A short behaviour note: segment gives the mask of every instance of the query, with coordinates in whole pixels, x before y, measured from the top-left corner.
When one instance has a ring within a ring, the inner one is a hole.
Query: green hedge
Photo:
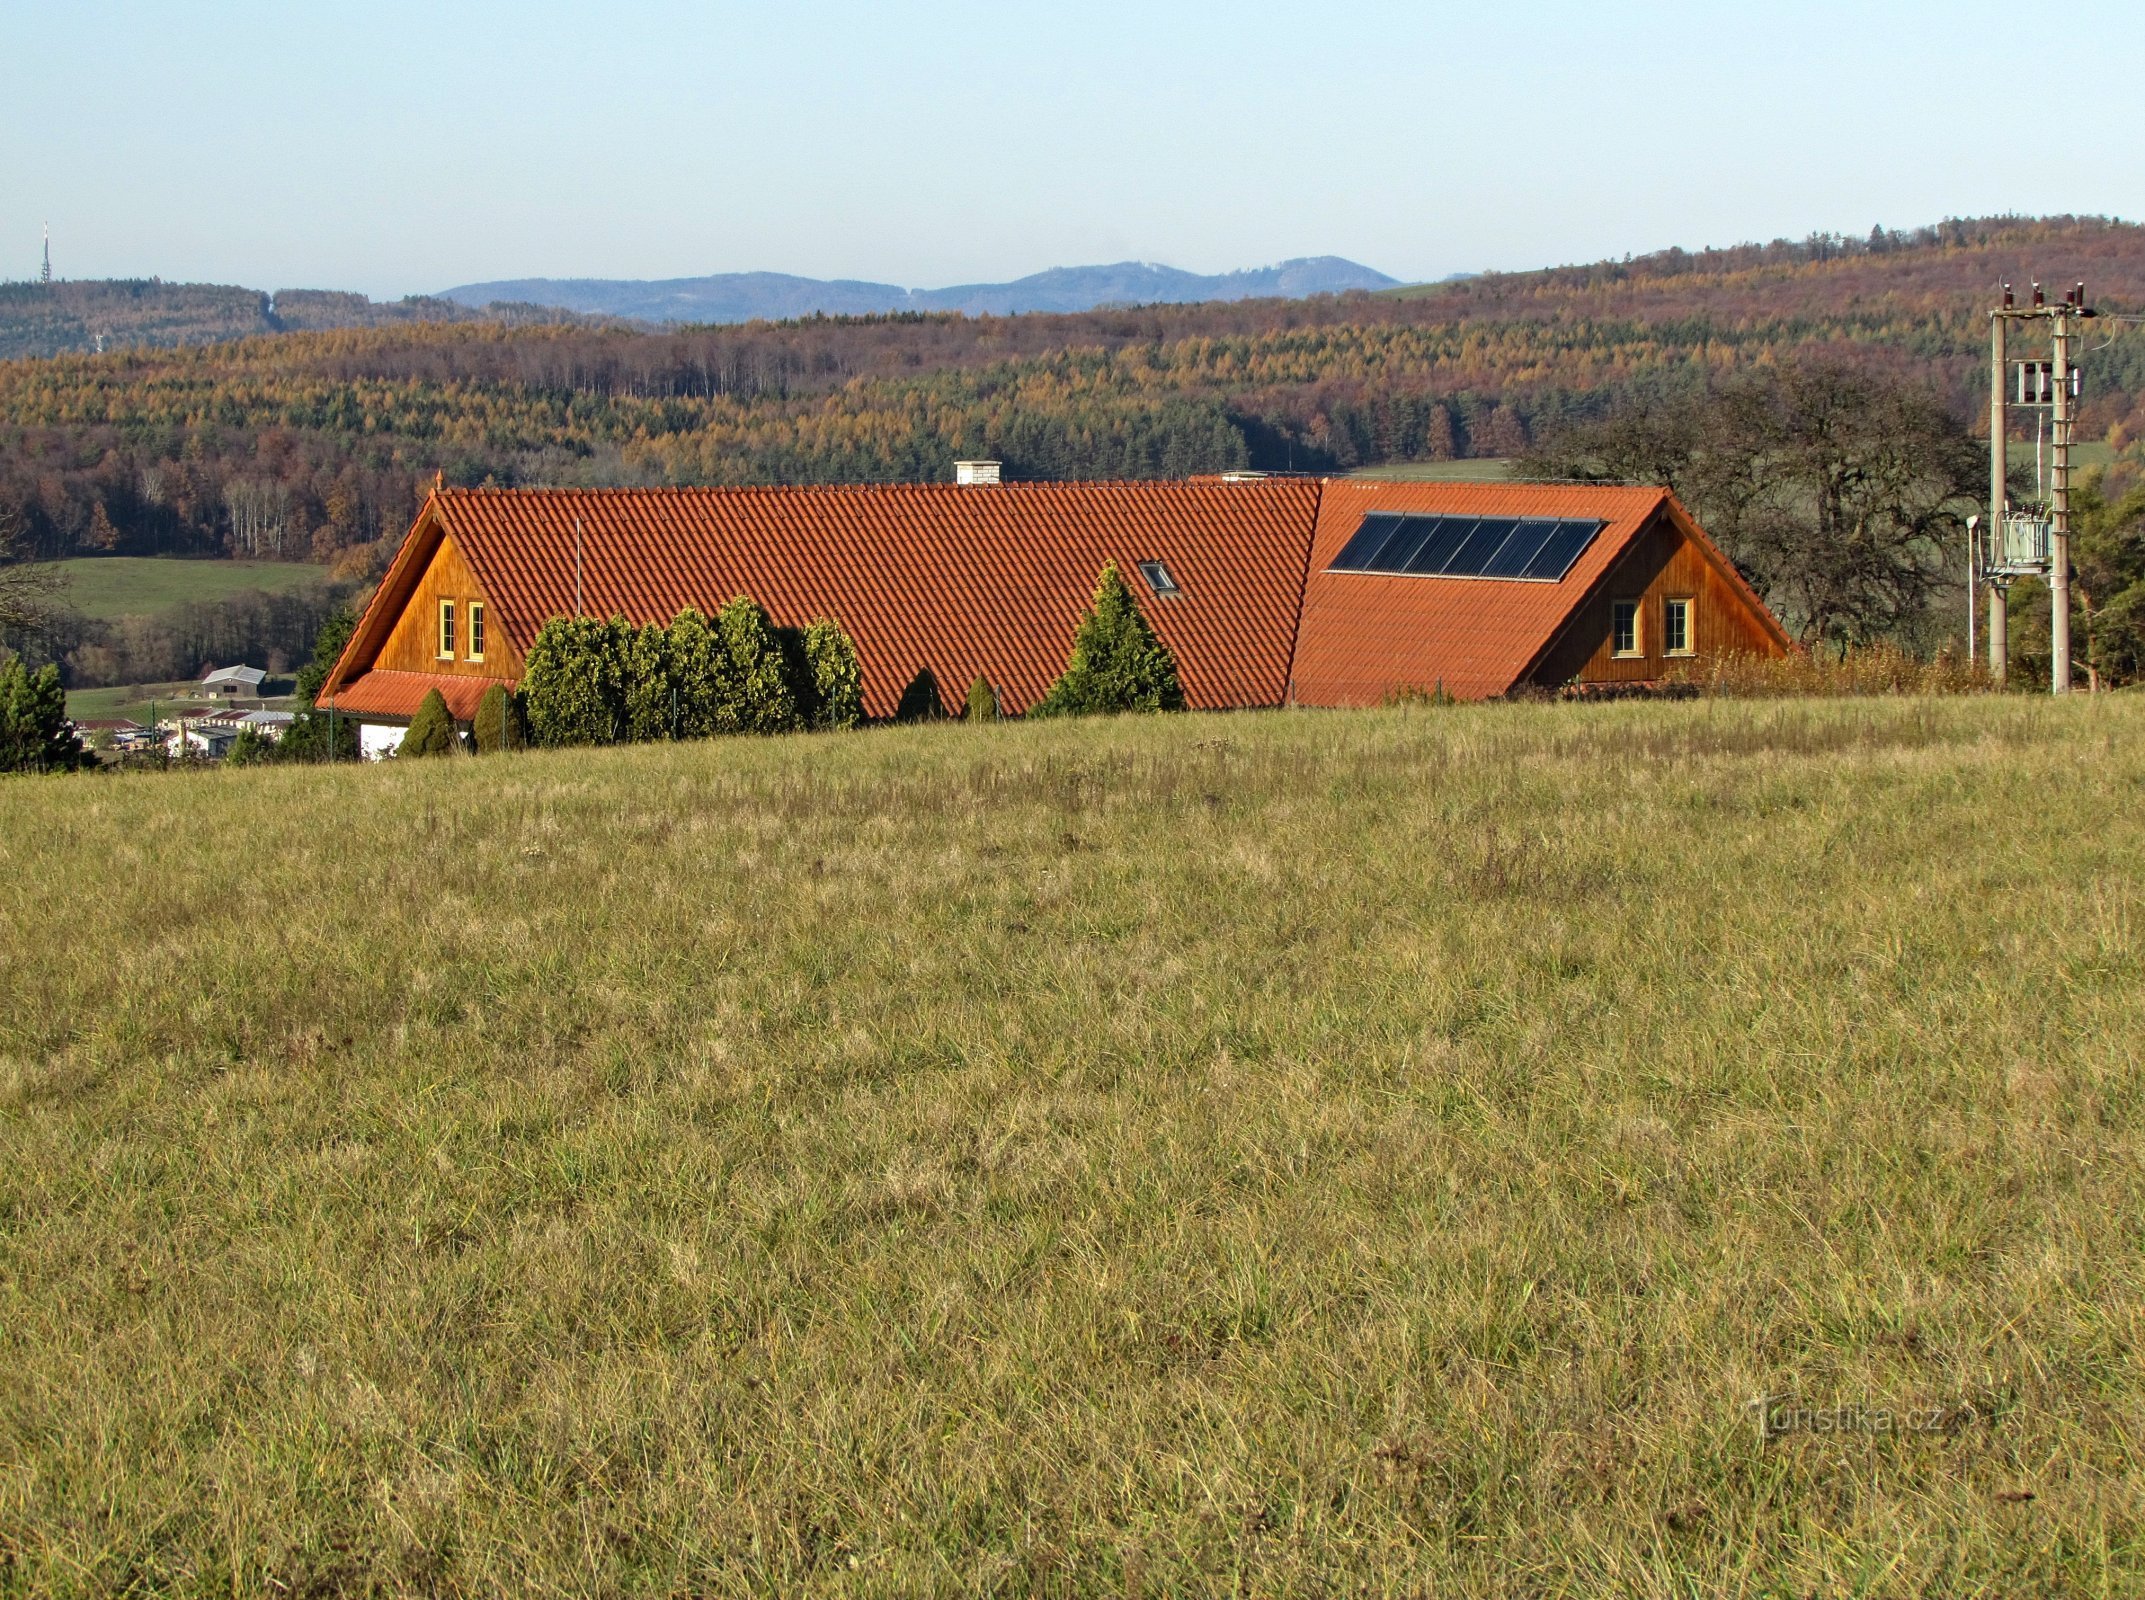
[[[778,629],[757,602],[739,595],[712,619],[687,608],[667,626],[652,623],[637,629],[622,619],[553,618],[542,627],[525,663],[519,696],[530,739],[540,745],[581,745],[856,726],[862,719],[862,674],[854,644],[837,624],[823,619],[802,630]]]

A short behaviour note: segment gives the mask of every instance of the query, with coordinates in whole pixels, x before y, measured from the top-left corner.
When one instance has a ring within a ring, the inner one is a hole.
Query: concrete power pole
[[[2000,554],[2007,512],[2008,447],[2007,364],[2007,320],[2001,311],[1991,315],[1991,402],[1989,550]],[[1988,668],[1992,681],[2001,687],[2007,680],[2007,583],[1992,577],[1988,585]],[[2003,303],[2008,310],[2012,297],[2007,284]],[[1988,571],[1991,564],[1985,560],[1981,566]]]
[[[2069,459],[2072,423],[2071,310],[2083,307],[2082,283],[2066,299],[2066,306],[2055,311],[2052,327],[2053,367],[2050,491],[2050,560],[2052,693],[2066,695],[2072,685],[2069,540],[2070,526]]]
[[[1990,513],[1988,526],[1978,533],[1977,568],[1988,586],[1988,665],[1993,680],[2002,685],[2008,670],[2007,593],[2010,582],[2025,576],[2045,577],[2051,598],[2051,691],[2058,696],[2070,692],[2072,680],[2070,597],[2070,456],[2080,378],[2072,346],[2082,320],[2097,315],[2087,304],[2083,282],[2067,292],[2061,305],[2047,305],[2040,284],[2034,284],[2031,306],[2015,306],[2010,286],[2005,284],[2001,306],[1991,314]],[[2015,371],[2018,406],[2050,411],[2051,457],[2046,503],[2015,513],[2007,502],[2009,381]],[[2047,322],[2052,346],[2052,360],[2009,362],[2008,325],[2014,321]]]

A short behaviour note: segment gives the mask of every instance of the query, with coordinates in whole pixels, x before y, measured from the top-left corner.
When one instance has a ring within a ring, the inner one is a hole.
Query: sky
[[[1331,253],[1410,279],[2007,212],[2145,215],[2145,148],[2124,83],[2145,45],[2145,5],[2083,0],[2061,7],[1791,0],[1475,0],[1180,3],[787,0],[270,3],[0,0],[0,278],[33,277],[47,220],[57,273],[357,290],[382,298],[513,276],[661,278],[758,269],[928,287],[1005,279],[1056,266],[1143,258],[1206,273]]]

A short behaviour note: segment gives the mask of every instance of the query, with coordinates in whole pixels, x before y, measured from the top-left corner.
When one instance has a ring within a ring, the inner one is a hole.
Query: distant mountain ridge
[[[735,273],[665,280],[525,279],[461,285],[435,296],[473,309],[497,303],[555,307],[576,313],[654,322],[719,324],[825,315],[879,315],[897,312],[959,312],[971,315],[1080,312],[1118,304],[1182,304],[1262,298],[1291,298],[1393,287],[1400,281],[1344,258],[1325,256],[1289,260],[1267,267],[1206,276],[1144,261],[1054,268],[1007,283],[982,283],[918,290],[859,280],[821,280],[768,272]]]

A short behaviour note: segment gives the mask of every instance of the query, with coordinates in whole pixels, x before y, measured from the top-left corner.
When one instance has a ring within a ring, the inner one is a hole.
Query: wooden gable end
[[[519,679],[522,660],[509,641],[503,623],[452,535],[443,532],[426,565],[418,572],[370,665],[375,669],[500,679]],[[443,649],[442,611],[452,605],[452,650]],[[477,630],[482,627],[482,651],[477,651]]]
[[[1741,653],[1773,658],[1784,653],[1789,641],[1775,618],[1713,546],[1665,505],[1575,610],[1525,678],[1547,688],[1569,683],[1653,682],[1692,662]],[[1688,601],[1689,647],[1674,655],[1665,650],[1668,608],[1671,601]],[[1618,602],[1634,605],[1638,648],[1630,653],[1618,653],[1613,632]]]

